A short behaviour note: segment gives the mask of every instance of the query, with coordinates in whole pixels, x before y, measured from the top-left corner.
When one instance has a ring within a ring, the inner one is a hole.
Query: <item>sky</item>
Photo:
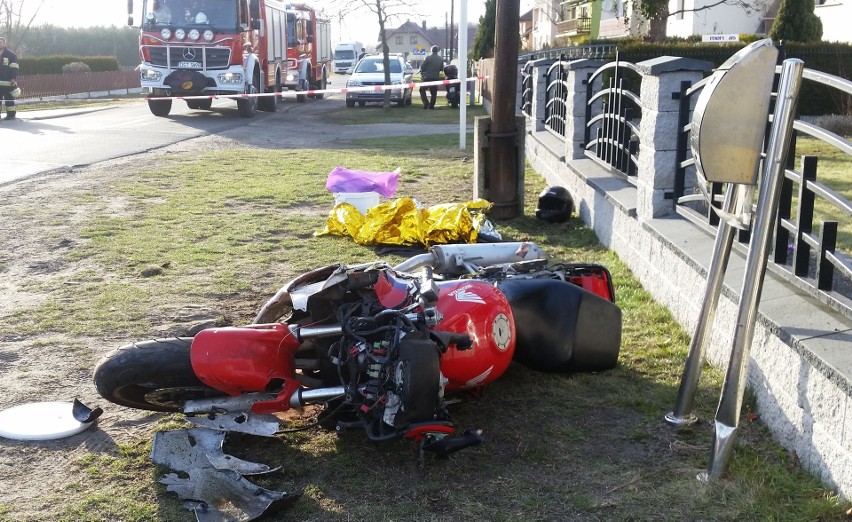
[[[79,27],[125,25],[127,20],[126,0],[86,0],[82,2],[74,2],[66,0],[46,0],[35,21],[35,26],[47,23],[68,27]],[[379,30],[376,15],[364,8],[348,16],[342,21],[338,18],[336,10],[329,8],[335,2],[331,0],[299,0],[318,9],[325,8],[327,17],[332,20],[332,42],[345,41],[360,41],[366,44],[375,42]],[[391,27],[397,27],[408,19],[419,24],[425,19],[428,27],[444,27],[449,17],[451,0],[410,0],[410,12],[389,22]],[[484,12],[485,0],[468,0],[468,23],[477,23]],[[455,24],[459,22],[461,0],[454,0]],[[529,9],[530,0],[521,0],[521,12]],[[135,7],[137,23],[140,9]],[[137,6],[142,4],[137,0]]]

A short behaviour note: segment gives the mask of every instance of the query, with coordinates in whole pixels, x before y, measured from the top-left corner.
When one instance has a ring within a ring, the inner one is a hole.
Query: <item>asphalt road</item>
[[[286,93],[276,113],[258,112],[254,118],[240,118],[234,99],[215,99],[211,111],[187,109],[185,101],[175,100],[169,117],[153,117],[144,100],[118,102],[112,105],[86,106],[84,101],[76,108],[39,111],[18,111],[18,120],[12,121],[0,120],[0,186],[20,181],[38,175],[69,172],[100,162],[145,152],[204,135],[222,135],[258,146],[274,147],[287,146],[332,146],[342,140],[366,136],[397,136],[405,134],[441,134],[458,132],[458,125],[372,124],[368,127],[353,125],[332,127],[323,124],[321,108],[342,107],[345,97],[342,93],[327,94],[323,100],[309,99],[304,103],[297,103],[294,93]],[[332,75],[329,89],[342,88],[348,76]],[[301,121],[303,125],[294,133],[293,121]],[[419,102],[411,107],[420,108]]]
[[[18,120],[0,120],[0,186],[40,174],[65,171],[103,161],[147,151],[206,134],[216,134],[246,126],[262,125],[265,119],[276,118],[275,114],[260,112],[253,118],[243,118],[238,115],[236,103],[233,99],[214,100],[212,111],[190,110],[183,101],[174,101],[169,117],[156,117],[151,114],[144,100],[117,103],[109,106],[86,106],[84,101],[78,108],[40,111],[17,111]],[[308,99],[306,103],[297,103],[293,96],[286,96],[279,105],[279,113],[310,110],[311,105],[317,103],[343,103],[343,94],[334,94],[323,100]],[[329,88],[341,88],[345,83],[345,76],[335,75]]]

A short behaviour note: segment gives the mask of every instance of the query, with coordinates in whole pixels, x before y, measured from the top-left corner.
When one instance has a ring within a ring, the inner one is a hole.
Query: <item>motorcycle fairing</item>
[[[267,391],[270,386],[288,379],[294,380],[294,354],[300,345],[297,335],[285,324],[276,323],[236,327],[214,328],[199,332],[193,340],[190,351],[191,364],[194,372],[204,384],[233,396],[246,392]]]
[[[517,335],[517,343],[514,355],[515,360],[538,371],[554,372],[573,371],[597,371],[611,368],[616,365],[621,341],[621,311],[616,305],[607,299],[568,282],[556,279],[507,279],[496,283],[499,290],[506,295],[514,313]]]
[[[407,302],[410,298],[411,282],[400,278],[394,277],[390,271],[381,271],[374,287],[374,291],[381,305],[387,308],[395,308]]]
[[[597,264],[570,264],[562,267],[565,271],[567,279],[572,283],[582,288],[608,300],[615,303],[615,293],[611,275],[608,270],[604,266]]]

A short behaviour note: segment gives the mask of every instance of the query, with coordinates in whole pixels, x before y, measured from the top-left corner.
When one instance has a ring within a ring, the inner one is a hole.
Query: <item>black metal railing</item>
[[[638,172],[638,153],[640,144],[638,124],[642,116],[642,105],[638,92],[634,92],[628,88],[629,83],[624,74],[629,73],[636,79],[641,80],[641,74],[634,63],[619,61],[616,56],[616,61],[608,63],[591,74],[587,81],[586,106],[586,123],[584,137],[584,146],[588,156],[633,180]],[[595,92],[595,84],[601,85],[600,91]]]
[[[526,63],[531,60],[546,58],[556,59],[561,57],[561,59],[568,60],[588,59],[601,60],[610,59],[615,56],[616,48],[616,44],[599,44],[595,45],[587,45],[564,47],[537,51],[533,53],[520,54],[518,63]]]
[[[848,231],[852,225],[852,205],[848,197],[818,180],[818,157],[804,155],[796,168],[796,144],[802,136],[810,136],[829,148],[841,152],[852,162],[852,143],[847,139],[814,124],[798,119],[794,123],[793,137],[790,144],[775,229],[773,254],[769,269],[827,305],[852,318],[852,245],[848,244]],[[723,183],[688,183],[696,178],[695,167],[690,145],[692,99],[708,83],[706,79],[693,85],[681,84],[676,168],[673,199],[678,213],[710,231],[718,224],[718,217],[711,207],[720,205],[722,199]],[[809,69],[804,69],[803,80],[818,83],[852,96],[852,81]],[[744,250],[749,238],[748,231],[741,231],[739,248]],[[686,186],[695,186],[699,193],[686,193]],[[848,188],[848,180],[840,183]]]
[[[535,69],[531,61],[525,64],[522,70],[521,93],[521,110],[523,114],[529,118],[533,118],[533,105],[534,91],[533,80]]]
[[[552,64],[548,69],[545,75],[546,86],[545,99],[545,112],[544,123],[546,128],[551,132],[562,138],[565,138],[566,127],[567,105],[568,88],[567,84],[568,62],[561,58]]]

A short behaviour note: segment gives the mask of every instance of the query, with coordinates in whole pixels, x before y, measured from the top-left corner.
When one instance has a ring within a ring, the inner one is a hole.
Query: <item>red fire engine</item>
[[[141,86],[147,95],[150,111],[157,116],[168,116],[173,100],[156,98],[174,97],[209,96],[185,100],[190,109],[210,110],[214,95],[270,93],[271,95],[236,98],[239,114],[244,117],[253,117],[257,110],[275,112],[283,89],[302,91],[325,89],[331,65],[331,49],[330,26],[328,20],[318,19],[314,10],[305,4],[293,5],[277,0],[142,0],[142,20],[140,36]],[[132,8],[134,0],[128,0],[129,24],[133,25]],[[307,94],[297,94],[297,101],[304,101]]]

